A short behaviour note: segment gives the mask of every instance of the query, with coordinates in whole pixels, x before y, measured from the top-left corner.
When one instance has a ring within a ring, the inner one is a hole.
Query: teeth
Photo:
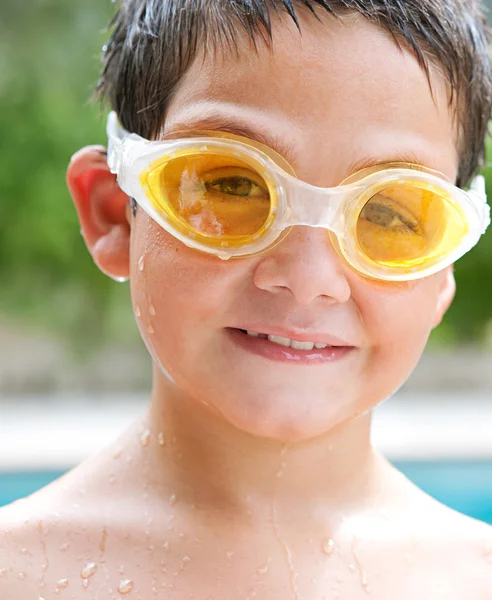
[[[251,337],[258,338],[267,338],[272,342],[281,345],[285,347],[291,347],[298,350],[306,350],[308,351],[314,348],[321,349],[328,347],[328,345],[323,343],[307,342],[302,342],[279,336],[273,335],[269,335],[255,332],[251,331],[247,331],[247,335]]]
[[[315,347],[313,342],[300,342],[293,340],[292,339],[291,344],[290,344],[292,348],[300,350],[311,350]]]
[[[291,341],[289,338],[285,338],[280,336],[270,335],[268,335],[269,342],[270,341],[286,347],[290,347],[291,345]]]

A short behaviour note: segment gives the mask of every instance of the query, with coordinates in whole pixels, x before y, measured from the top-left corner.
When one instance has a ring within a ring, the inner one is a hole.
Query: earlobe
[[[111,173],[106,161],[105,148],[98,146],[90,146],[76,153],[72,158],[67,170],[67,183],[77,211],[83,236],[90,253],[100,270],[112,278],[119,280],[129,278],[130,228],[128,214],[129,198],[118,186],[115,175]]]
[[[441,322],[443,318],[450,306],[454,298],[456,290],[456,284],[455,282],[453,266],[448,266],[441,274],[442,279],[441,280],[438,293],[436,311],[433,326],[433,328],[437,327]]]

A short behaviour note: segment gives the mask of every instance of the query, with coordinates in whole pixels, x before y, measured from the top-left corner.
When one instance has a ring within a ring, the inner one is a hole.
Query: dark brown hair
[[[316,9],[322,9],[336,17],[346,11],[355,12],[389,32],[397,44],[402,44],[411,49],[429,78],[429,58],[441,67],[449,82],[450,104],[454,107],[459,135],[460,164],[457,184],[463,186],[483,162],[485,139],[492,101],[492,75],[487,42],[488,29],[478,0],[121,0],[120,7],[111,23],[111,38],[103,50],[103,70],[97,89],[99,97],[108,100],[126,129],[149,139],[155,137],[162,129],[172,94],[201,47],[214,48],[225,46],[237,49],[238,36],[246,32],[256,48],[259,39],[268,44],[272,37],[271,15],[287,12],[300,30],[296,9],[302,6],[317,18]]]

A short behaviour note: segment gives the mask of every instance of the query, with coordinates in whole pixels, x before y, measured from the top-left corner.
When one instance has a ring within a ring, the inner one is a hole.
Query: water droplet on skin
[[[66,578],[62,578],[64,579],[60,579],[56,584],[57,588],[62,589],[64,589],[68,587],[69,585],[69,580]]]
[[[134,586],[134,582],[133,581],[128,579],[125,579],[120,582],[120,584],[118,588],[118,592],[121,594],[127,594],[132,591],[132,590]]]
[[[60,546],[59,550],[63,552],[67,551],[69,548],[69,544],[67,543],[65,543]]]
[[[150,430],[147,430],[143,432],[140,438],[140,443],[142,447],[147,447],[150,441],[151,434]]]
[[[156,332],[155,331],[152,325],[149,325],[148,329],[147,330],[150,335],[152,335]]]
[[[26,579],[27,577],[27,573],[22,571],[18,573],[18,578],[22,580]]]
[[[158,437],[158,442],[161,447],[165,446],[166,444],[166,442],[165,437],[163,432],[159,432]]]
[[[349,564],[349,570],[351,573],[355,573],[356,569],[355,565],[353,564]]]
[[[81,578],[86,579],[87,579],[94,575],[98,568],[96,563],[87,563],[85,567],[82,569],[81,574]]]
[[[20,549],[20,554],[25,555],[29,553],[27,549],[25,548]]]
[[[169,549],[169,541],[167,541],[163,544],[162,548],[167,552]]]
[[[141,311],[139,306],[137,305],[136,304],[135,311],[135,316],[138,318],[142,317],[141,316]]]
[[[156,310],[154,306],[152,305],[150,305],[149,309],[149,313],[151,316],[155,316],[156,314]]]
[[[234,555],[235,554],[231,551],[226,551],[226,555],[229,561],[230,560],[231,560]]]
[[[82,584],[81,582],[82,589],[87,590],[87,589],[89,585],[89,579],[82,579]]]
[[[268,564],[266,565],[264,565],[264,566],[257,569],[257,573],[258,575],[262,575],[267,573],[269,568]]]
[[[332,539],[328,539],[323,541],[322,545],[322,549],[325,554],[330,556],[333,554],[335,545],[333,540]]]
[[[176,504],[177,500],[176,495],[174,495],[174,494],[170,496],[169,501],[170,505],[172,506]]]
[[[0,570],[0,577],[2,577],[6,576],[7,572],[8,572],[7,569],[3,568],[1,569]]]
[[[139,260],[138,263],[138,270],[141,272],[143,272],[145,267],[145,260],[143,255]]]

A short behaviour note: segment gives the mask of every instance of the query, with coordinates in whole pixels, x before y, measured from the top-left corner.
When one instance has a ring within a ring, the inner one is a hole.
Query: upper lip
[[[253,332],[282,337],[301,342],[309,342],[320,343],[336,347],[354,347],[354,344],[330,333],[322,332],[309,331],[293,328],[288,329],[269,325],[246,325],[237,327],[240,329]]]

